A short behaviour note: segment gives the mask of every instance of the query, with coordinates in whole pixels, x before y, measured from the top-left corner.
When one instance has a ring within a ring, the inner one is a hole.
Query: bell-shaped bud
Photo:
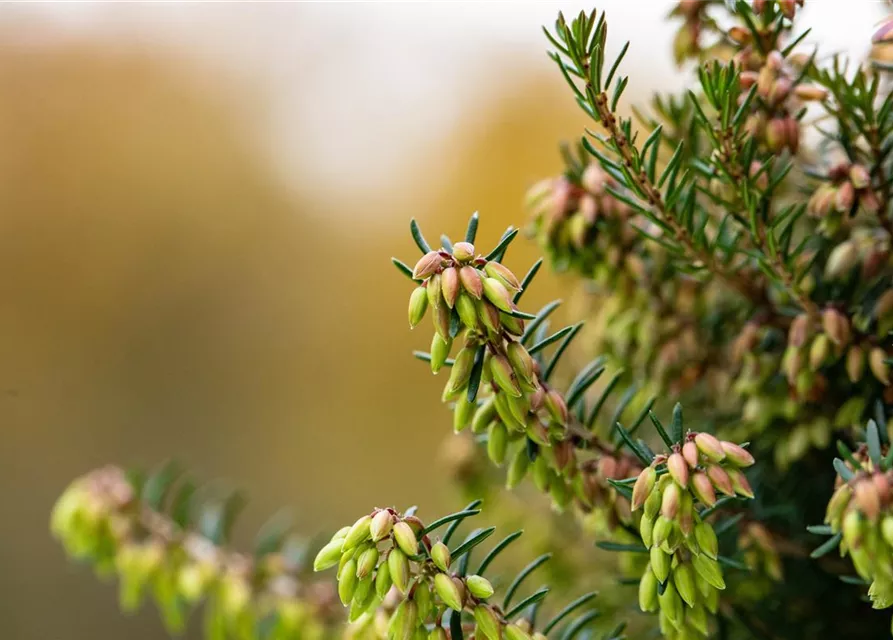
[[[475,638],[481,637],[490,640],[501,640],[500,635],[501,625],[495,613],[489,606],[483,605],[478,605],[473,612],[476,625]]]
[[[500,312],[499,314],[501,326],[511,335],[520,336],[524,334],[524,321],[521,319],[510,315],[506,313]]]
[[[725,583],[722,574],[721,568],[717,560],[704,553],[691,556],[692,565],[696,573],[702,578],[711,586],[717,589],[721,590],[725,589]]]
[[[422,320],[428,307],[428,298],[425,286],[419,286],[414,289],[410,297],[408,314],[410,327],[415,328]]]
[[[441,266],[443,259],[437,251],[431,251],[424,255],[416,264],[413,270],[413,279],[422,280],[436,272]]]
[[[662,493],[661,515],[670,520],[675,519],[679,509],[681,492],[679,487],[675,482],[669,484]]]
[[[521,390],[515,378],[513,369],[507,358],[501,354],[497,354],[490,358],[489,362],[493,381],[505,392],[509,395],[516,397],[521,396]]]
[[[525,347],[519,342],[512,341],[507,344],[506,349],[506,353],[509,361],[512,366],[515,373],[519,379],[523,380],[529,384],[533,384],[534,374],[534,365],[533,360]]]
[[[431,350],[431,360],[430,362],[432,373],[437,374],[444,365],[449,355],[452,345],[452,339],[445,340],[438,331],[432,337]]]
[[[860,548],[863,542],[865,531],[864,521],[858,510],[850,509],[843,518],[842,526],[843,540],[851,551]]]
[[[824,332],[835,345],[839,345],[844,344],[849,341],[850,333],[849,321],[846,316],[837,309],[828,307],[822,314],[822,323]]]
[[[455,433],[459,433],[469,426],[477,406],[476,402],[469,401],[466,393],[461,393],[457,399],[455,404],[453,416],[453,427]]]
[[[444,572],[448,571],[451,563],[451,556],[449,548],[441,541],[439,541],[433,545],[430,553],[432,560],[437,568]]]
[[[438,273],[434,273],[428,280],[425,287],[428,303],[431,308],[436,308],[440,306],[443,301],[441,275]]]
[[[393,548],[388,555],[388,565],[390,577],[393,584],[401,593],[405,593],[409,580],[409,574],[410,570],[409,561],[405,553],[398,548]]]
[[[886,361],[888,356],[882,347],[875,347],[870,350],[868,360],[869,368],[876,379],[886,386],[890,384],[890,368]]]
[[[504,639],[507,640],[532,640],[531,635],[517,624],[512,623],[505,626],[503,631]]]
[[[477,308],[472,298],[468,295],[461,292],[456,300],[455,307],[458,314],[463,324],[470,329],[477,329],[478,325],[478,319]]]
[[[385,538],[390,534],[393,524],[393,516],[388,510],[382,509],[374,515],[370,524],[370,534],[373,542],[377,542]]]
[[[357,562],[353,559],[349,559],[345,564],[339,574],[338,581],[338,591],[339,597],[343,605],[347,606],[351,601],[358,583],[357,574]]]
[[[638,593],[639,606],[642,612],[653,612],[657,610],[658,606],[658,595],[659,583],[657,578],[652,571],[650,565],[646,569],[640,581]]]
[[[478,575],[471,575],[466,578],[466,585],[469,591],[475,598],[482,599],[486,599],[492,596],[494,592],[494,589],[490,581],[483,577]]]
[[[640,473],[633,487],[631,503],[631,507],[633,511],[638,510],[645,502],[652,492],[656,481],[656,471],[653,467],[649,466]]]
[[[529,457],[526,449],[526,445],[522,445],[517,450],[513,456],[509,464],[506,476],[506,488],[510,490],[516,487],[523,479],[526,474],[530,464]]]
[[[507,313],[512,312],[512,301],[511,296],[507,288],[498,280],[492,277],[487,277],[483,279],[483,293],[486,298],[499,309]]]
[[[488,456],[492,462],[498,466],[504,462],[506,455],[508,440],[508,433],[505,426],[502,422],[495,422],[491,424],[488,434],[487,449]]]
[[[712,482],[705,472],[697,471],[692,475],[691,482],[691,489],[695,496],[706,506],[713,506],[716,502],[716,497]]]
[[[831,342],[827,334],[821,334],[815,338],[810,346],[808,359],[809,361],[809,369],[814,372],[821,368],[828,358],[831,352]]]
[[[722,461],[725,457],[725,453],[723,450],[719,440],[711,434],[704,432],[700,432],[695,436],[694,440],[699,451],[709,459],[714,462]]]
[[[476,434],[482,433],[487,429],[489,425],[497,415],[495,400],[495,396],[488,396],[477,408],[472,418],[471,429]]]
[[[341,559],[342,553],[343,539],[338,539],[330,542],[321,549],[315,558],[313,566],[315,572],[324,570],[337,565]]]
[[[866,361],[864,350],[859,345],[853,345],[847,350],[846,363],[846,368],[847,374],[851,382],[858,383],[861,379],[864,373]]]
[[[672,570],[673,584],[682,600],[691,607],[695,605],[698,598],[694,572],[691,566],[686,563],[681,563]]]
[[[462,241],[454,244],[452,254],[455,259],[461,262],[468,262],[474,258],[475,250],[474,245],[468,242]]]
[[[441,274],[441,288],[444,300],[449,308],[453,308],[456,302],[460,292],[460,288],[459,273],[455,267],[447,267]]]
[[[418,624],[418,614],[416,602],[407,599],[401,602],[392,615],[388,627],[388,640],[413,640]]]
[[[483,290],[482,278],[479,271],[470,265],[465,265],[459,271],[459,276],[462,286],[467,293],[472,297],[479,300],[482,298]]]
[[[374,589],[376,594],[379,599],[384,599],[387,594],[393,585],[390,575],[390,568],[388,562],[384,562],[379,565],[375,575]]]
[[[477,315],[482,325],[490,332],[494,334],[500,334],[502,328],[499,310],[487,300],[479,300],[475,302],[477,310]]]
[[[467,386],[470,379],[474,363],[475,353],[475,349],[469,346],[461,348],[456,357],[450,373],[450,377],[446,387],[449,393],[455,393],[463,389]]]
[[[437,573],[434,578],[434,586],[437,593],[446,605],[450,608],[456,611],[461,611],[463,607],[462,598],[462,594],[457,586],[451,577],[445,573]]]
[[[549,389],[544,396],[544,404],[552,419],[557,423],[561,425],[567,424],[568,420],[568,409],[563,396],[556,389]]]
[[[881,506],[880,499],[876,488],[873,482],[868,479],[863,479],[856,483],[854,490],[854,498],[855,502],[862,514],[866,516],[871,522],[875,522],[879,515]]]
[[[726,456],[726,460],[737,467],[744,468],[748,467],[754,464],[755,460],[751,453],[741,446],[731,442],[725,441],[720,441],[721,447]]]
[[[716,489],[728,496],[736,495],[729,475],[725,469],[718,465],[712,464],[707,466],[707,474]]]
[[[650,550],[651,569],[660,583],[664,583],[669,576],[672,562],[672,555],[667,553],[657,546],[653,546]]]
[[[354,548],[371,537],[371,532],[370,530],[372,518],[369,514],[357,520],[346,535],[343,541],[342,551],[348,551]]]
[[[709,523],[701,521],[695,525],[694,532],[696,541],[701,552],[712,558],[716,558],[718,554],[718,540],[715,532],[713,528]]]
[[[734,468],[727,468],[726,472],[729,478],[735,494],[752,499],[754,498],[754,494],[749,482],[744,474],[741,470]]]
[[[502,264],[494,261],[490,261],[485,265],[484,269],[488,276],[499,281],[505,286],[516,291],[520,291],[521,285],[514,273]]]
[[[652,532],[652,545],[655,547],[663,546],[673,534],[675,529],[675,524],[673,520],[667,518],[660,514],[655,520]]]
[[[378,562],[379,556],[378,550],[375,546],[371,546],[360,553],[357,560],[357,577],[361,580],[372,574],[376,567]]]
[[[833,280],[846,275],[857,263],[859,259],[859,253],[856,245],[852,240],[848,240],[836,246],[830,253],[825,266],[825,276]]]
[[[394,539],[401,550],[408,556],[413,556],[418,554],[418,541],[415,533],[410,525],[404,521],[394,523],[393,530]]]
[[[825,522],[832,525],[835,530],[839,528],[840,523],[840,519],[844,511],[849,504],[853,493],[852,486],[848,484],[843,484],[837,488],[829,501],[826,512]]]
[[[695,469],[698,465],[700,455],[697,446],[694,441],[690,440],[682,446],[682,455],[688,465],[691,469]]]
[[[647,517],[653,517],[659,513],[661,502],[661,496],[659,491],[651,491],[645,501],[644,506],[644,515]]]
[[[668,457],[666,465],[670,475],[677,484],[684,489],[688,487],[689,473],[689,468],[687,463],[681,453],[675,452]]]
[[[444,340],[448,342],[452,340],[450,335],[451,313],[450,309],[445,304],[434,308],[432,313],[433,323],[436,331]]]
[[[835,198],[835,210],[840,213],[848,213],[852,208],[856,200],[856,196],[854,187],[852,183],[848,181],[845,181],[839,186]]]

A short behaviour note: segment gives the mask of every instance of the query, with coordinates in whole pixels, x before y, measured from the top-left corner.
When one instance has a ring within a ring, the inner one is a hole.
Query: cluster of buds
[[[338,531],[316,556],[314,567],[316,572],[337,566],[338,593],[342,603],[348,607],[353,637],[395,640],[448,640],[450,616],[468,612],[474,619],[474,637],[483,640],[542,640],[546,637],[536,632],[527,620],[509,621],[501,608],[488,602],[495,590],[486,578],[452,569],[459,559],[442,540],[433,541],[426,531],[424,523],[414,515],[402,515],[392,509],[377,509],[353,524]]]
[[[857,573],[870,584],[868,594],[875,609],[881,609],[893,606],[893,472],[890,468],[890,459],[882,456],[879,448],[875,457],[867,455],[867,448],[863,446],[853,454],[852,461],[845,464],[849,473],[846,481],[838,475],[836,488],[828,503],[825,520],[832,532],[841,534],[840,549],[842,555],[849,554]],[[877,428],[872,424],[869,428]]]
[[[206,623],[234,638],[266,617],[276,616],[276,635],[283,638],[323,638],[333,618],[334,592],[326,585],[306,585],[298,579],[302,568],[287,553],[273,552],[255,558],[223,549],[205,537],[184,528],[160,512],[150,509],[138,496],[122,470],[115,466],[96,470],[75,481],[59,499],[53,510],[51,528],[73,558],[91,563],[100,574],[118,574],[121,607],[126,611],[137,610],[148,591],[153,594],[170,633],[181,633],[185,625],[189,608],[203,601],[213,614]]]
[[[835,165],[828,173],[828,181],[821,184],[809,199],[807,212],[813,217],[826,220],[832,231],[836,230],[844,219],[853,216],[860,208],[869,213],[877,212],[881,203],[871,184],[871,176],[869,170],[864,165],[845,162]]]
[[[716,613],[719,601],[719,591],[726,587],[718,558],[718,540],[712,525],[701,517],[697,504],[712,508],[717,502],[717,495],[753,497],[750,486],[741,469],[754,463],[754,459],[747,450],[733,443],[719,440],[710,434],[688,432],[683,445],[676,444],[669,455],[656,456],[651,465],[640,473],[633,487],[632,504],[633,511],[644,510],[638,526],[642,541],[649,550],[650,561],[639,583],[639,607],[646,612],[659,611],[660,628],[666,638],[706,637],[708,633],[708,613]]]
[[[527,196],[527,206],[533,216],[530,231],[556,267],[562,269],[573,268],[586,276],[594,276],[599,268],[616,273],[619,268],[641,275],[643,267],[637,255],[629,249],[638,243],[639,235],[629,222],[631,211],[628,205],[611,195],[607,188],[618,188],[617,182],[596,163],[591,163],[576,177],[572,174],[544,180],[532,187]]]

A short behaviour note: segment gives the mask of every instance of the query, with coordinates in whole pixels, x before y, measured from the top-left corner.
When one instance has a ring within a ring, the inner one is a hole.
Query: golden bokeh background
[[[407,284],[387,258],[416,259],[406,222],[415,215],[431,237],[444,230],[459,236],[472,210],[483,213],[479,243],[491,246],[508,224],[523,224],[521,198],[530,183],[559,169],[556,141],[576,138],[585,124],[546,57],[539,27],[569,3],[486,4],[66,5],[4,5],[0,34],[0,426],[0,483],[6,505],[0,524],[0,634],[13,640],[165,638],[154,610],[124,619],[117,613],[114,586],[96,582],[84,567],[71,566],[47,532],[50,507],[70,479],[105,462],[150,467],[173,455],[207,479],[226,478],[252,499],[237,535],[243,543],[268,514],[288,505],[303,531],[329,530],[376,504],[421,504],[428,515],[458,505],[436,462],[451,419],[439,404],[440,384],[409,352],[428,345],[406,327]],[[612,4],[613,32],[634,40],[626,67],[635,79],[630,97],[673,85],[666,3]],[[569,292],[571,285],[547,274],[526,301],[530,306]],[[508,265],[521,272],[537,257],[536,247],[520,239],[509,252]]]

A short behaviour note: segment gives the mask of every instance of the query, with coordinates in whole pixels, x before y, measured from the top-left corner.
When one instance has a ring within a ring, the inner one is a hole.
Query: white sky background
[[[572,2],[451,2],[396,3],[70,3],[0,4],[0,20],[15,27],[15,38],[38,45],[73,39],[125,43],[154,55],[185,57],[208,69],[209,77],[230,76],[270,107],[262,123],[264,147],[285,179],[299,171],[322,194],[344,183],[345,167],[363,168],[352,172],[350,185],[372,191],[422,156],[423,144],[448,134],[464,110],[473,109],[478,96],[497,89],[507,61],[533,69],[551,67],[540,25],[552,23],[559,8],[569,13],[591,5]],[[611,0],[597,5],[609,13],[609,41],[615,53],[627,38],[633,42],[623,65],[649,83],[648,89],[671,89],[682,82],[669,54],[673,27],[664,19],[672,3],[658,0]],[[808,42],[821,42],[824,53],[836,50],[861,54],[884,8],[875,0],[812,0],[799,23],[814,27]],[[499,64],[487,64],[494,53]],[[547,99],[568,99],[560,93]]]

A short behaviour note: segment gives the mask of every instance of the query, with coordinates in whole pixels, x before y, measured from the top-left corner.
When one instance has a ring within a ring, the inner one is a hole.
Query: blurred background
[[[281,506],[293,508],[302,531],[331,530],[376,505],[422,505],[422,516],[459,506],[437,461],[451,418],[439,402],[441,384],[409,352],[428,343],[406,327],[408,284],[389,264],[391,254],[413,264],[417,254],[406,224],[415,215],[431,238],[444,231],[458,237],[473,210],[483,213],[479,244],[491,247],[508,224],[524,225],[521,200],[528,185],[560,170],[556,143],[579,136],[585,123],[548,58],[540,27],[577,3],[395,3],[0,4],[0,433],[0,486],[6,506],[0,527],[0,630],[11,640],[164,638],[154,610],[126,619],[117,614],[114,586],[96,582],[86,569],[69,564],[46,530],[52,503],[71,479],[103,463],[150,467],[174,455],[205,479],[224,478],[246,491],[251,501],[236,538],[250,541],[250,531]],[[627,37],[633,42],[625,63],[632,100],[682,84],[669,53],[673,29],[664,19],[672,3],[607,1],[614,53]],[[861,53],[879,15],[873,2],[825,2],[808,7],[803,20],[827,49]],[[569,292],[570,284],[548,275],[526,300],[529,307]],[[521,273],[536,257],[536,248],[522,239],[510,251],[507,265]]]

